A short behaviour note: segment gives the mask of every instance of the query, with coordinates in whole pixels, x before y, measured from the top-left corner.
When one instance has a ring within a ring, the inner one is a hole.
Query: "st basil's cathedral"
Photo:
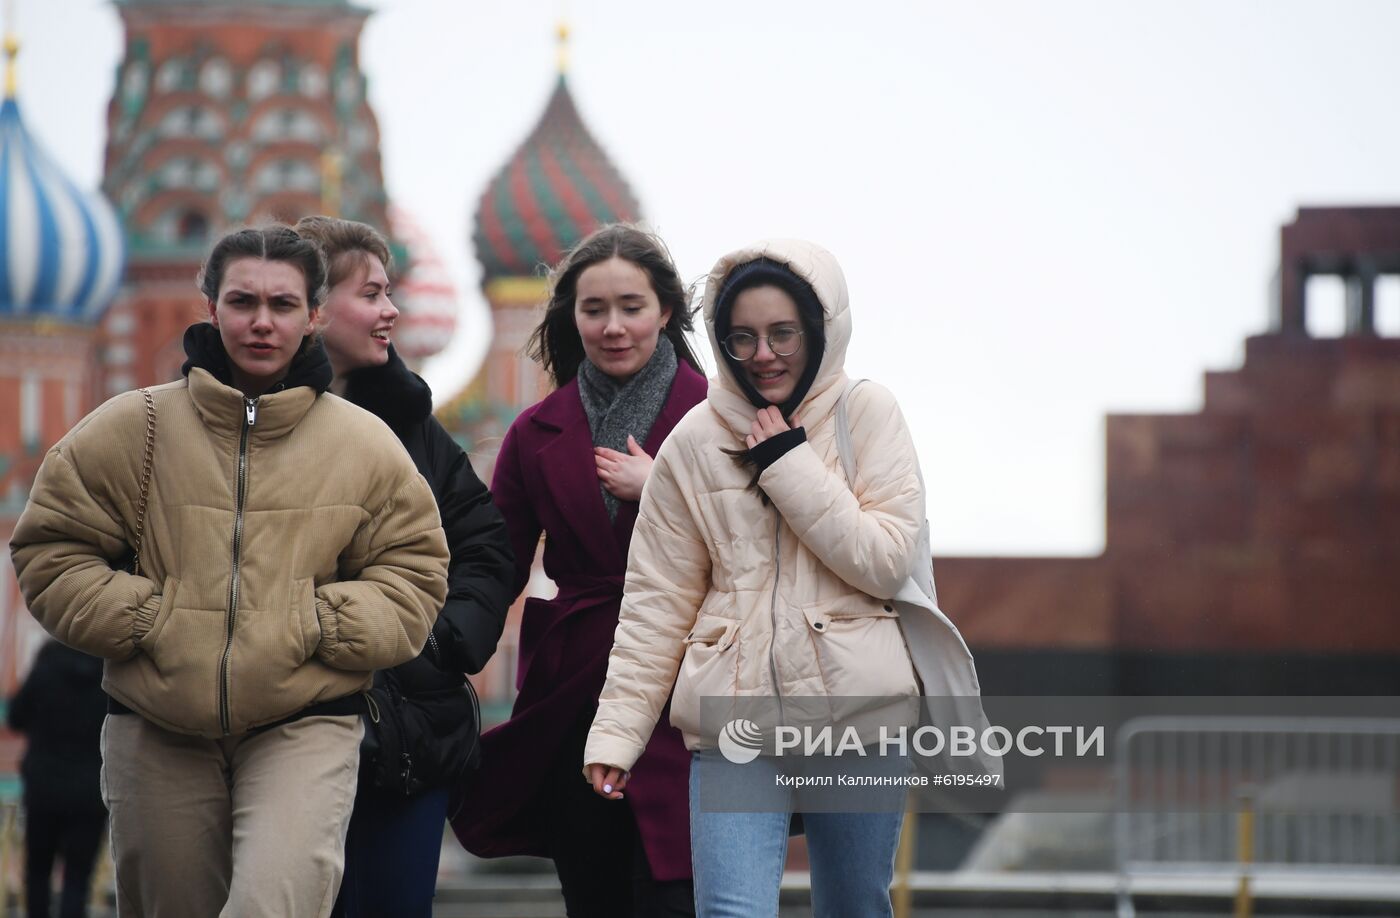
[[[455,331],[461,297],[432,239],[386,196],[380,159],[379,130],[358,55],[361,33],[370,11],[343,0],[114,0],[124,29],[124,49],[109,106],[101,192],[78,190],[23,124],[17,73],[18,41],[7,36],[5,99],[0,114],[0,443],[0,548],[5,549],[43,455],[75,423],[112,394],[178,378],[184,328],[205,315],[194,282],[207,248],[227,229],[323,212],[387,228],[401,275],[396,279],[396,348],[413,367],[444,349]],[[640,217],[636,199],[581,120],[564,74],[561,30],[561,68],[541,119],[484,190],[476,206],[472,238],[494,327],[487,354],[473,381],[437,412],[488,482],[498,441],[517,413],[547,392],[545,379],[522,352],[546,289],[545,267],[600,223]],[[0,564],[0,694],[11,694],[44,633],[26,612],[10,563]],[[483,698],[509,691],[508,663],[492,661]],[[499,658],[510,657],[516,610]]]

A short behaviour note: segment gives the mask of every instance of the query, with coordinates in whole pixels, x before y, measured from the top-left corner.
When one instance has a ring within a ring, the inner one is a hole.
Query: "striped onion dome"
[[[73,323],[95,323],[115,296],[124,264],[124,237],[113,207],[99,194],[82,192],[65,176],[25,128],[15,99],[10,95],[0,107],[0,320],[46,320]]]
[[[457,289],[429,234],[402,209],[391,205],[389,209],[389,218],[393,237],[404,244],[408,252],[407,270],[395,284],[394,303],[400,309],[393,336],[397,351],[406,358],[416,360],[433,356],[445,348],[456,329],[459,305]]]
[[[554,265],[566,250],[599,225],[610,222],[638,220],[640,208],[629,187],[582,122],[564,77],[561,73],[541,120],[481,196],[476,214],[473,239],[485,283],[499,277],[535,275],[538,265]]]

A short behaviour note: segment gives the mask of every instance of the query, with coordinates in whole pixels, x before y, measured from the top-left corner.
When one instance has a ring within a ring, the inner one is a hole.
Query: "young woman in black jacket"
[[[301,219],[295,230],[324,249],[329,266],[329,293],[322,315],[322,340],[336,376],[331,390],[376,415],[396,433],[436,497],[451,555],[448,598],[418,659],[376,674],[370,727],[362,753],[361,779],[347,839],[345,876],[333,916],[430,916],[451,785],[476,761],[479,731],[478,712],[464,673],[480,672],[496,648],[512,596],[513,558],[504,521],[464,453],[432,415],[431,389],[396,354],[389,339],[398,313],[389,296],[390,253],[383,235],[365,224],[321,216]]]

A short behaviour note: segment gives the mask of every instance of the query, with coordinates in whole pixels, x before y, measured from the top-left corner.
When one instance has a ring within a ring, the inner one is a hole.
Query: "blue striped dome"
[[[99,194],[83,193],[64,175],[24,127],[15,98],[6,98],[0,108],[0,320],[46,320],[73,323],[95,323],[116,295],[125,259],[123,233],[111,205]]]

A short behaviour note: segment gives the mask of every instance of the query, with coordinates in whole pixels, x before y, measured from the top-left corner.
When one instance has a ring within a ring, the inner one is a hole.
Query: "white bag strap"
[[[836,406],[836,428],[835,435],[838,454],[849,485],[853,488],[855,480],[855,460],[851,439],[848,412],[848,400],[854,389],[867,380],[863,379],[848,380]]]
[[[837,403],[835,413],[836,430],[835,435],[837,451],[849,485],[854,488],[856,466],[851,438],[848,408],[849,397],[858,386],[868,380],[863,378],[848,381]],[[922,471],[916,467],[921,487],[923,484]]]
[[[849,486],[854,494],[856,466],[851,438],[848,411],[849,396],[866,379],[849,380],[837,403],[835,414],[836,427],[835,436],[837,451]],[[936,606],[937,596],[930,559],[930,565],[915,564],[911,579],[917,588]],[[920,556],[931,556],[928,521],[924,520],[917,541]],[[921,472],[916,463],[916,471],[921,489],[925,485]]]
[[[918,536],[914,569],[893,598],[899,611],[899,620],[916,674],[925,695],[941,696],[958,706],[957,722],[975,724],[979,736],[989,726],[980,701],[980,688],[971,653],[957,628],[939,607],[933,573],[928,523],[925,519]],[[865,379],[849,380],[837,403],[835,440],[838,454],[850,487],[854,493],[855,463],[847,407],[850,395]],[[985,773],[1000,775],[1004,772],[1001,758],[981,751],[976,758]],[[921,488],[924,479],[916,464]]]

